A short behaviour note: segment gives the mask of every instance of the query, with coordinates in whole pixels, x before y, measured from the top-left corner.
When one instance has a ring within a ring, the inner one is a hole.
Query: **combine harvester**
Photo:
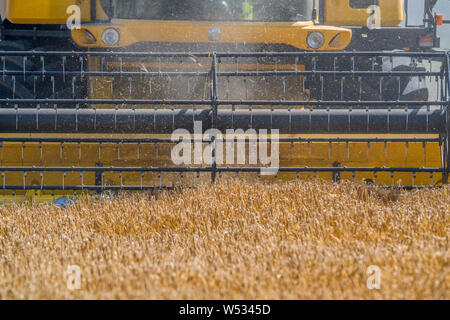
[[[316,177],[370,182],[387,186],[441,186],[447,183],[450,165],[449,144],[449,52],[432,50],[440,45],[436,34],[437,26],[448,21],[433,13],[434,0],[425,1],[424,25],[410,27],[403,12],[409,1],[371,0],[316,1],[312,0],[188,0],[184,1],[104,0],[0,0],[1,29],[0,58],[0,141],[1,201],[46,201],[87,192],[170,188],[180,183],[189,185],[227,175],[250,175],[264,179],[302,179]],[[252,129],[258,133],[259,151],[267,147],[271,161],[254,160],[251,155],[255,142]],[[237,132],[225,141],[232,147],[232,156],[224,160],[220,133],[231,129]],[[196,127],[199,131],[182,145],[171,136],[177,128],[193,134]],[[184,163],[173,161],[174,147],[184,149]],[[75,28],[67,28],[67,19],[75,22]],[[209,129],[212,134],[202,139],[202,134]],[[264,175],[277,172],[273,178]]]

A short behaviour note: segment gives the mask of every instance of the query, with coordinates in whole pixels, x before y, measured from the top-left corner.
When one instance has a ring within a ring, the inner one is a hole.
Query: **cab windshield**
[[[307,21],[311,20],[314,0],[206,0],[101,0],[101,4],[110,18],[157,20],[183,20],[206,21]]]

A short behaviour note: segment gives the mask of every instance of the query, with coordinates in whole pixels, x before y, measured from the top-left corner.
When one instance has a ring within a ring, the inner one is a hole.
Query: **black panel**
[[[364,9],[369,7],[372,5],[378,5],[378,0],[349,0],[350,6],[351,8],[358,9]]]
[[[393,28],[379,28],[370,30],[366,28],[357,27],[355,28],[351,28],[353,33],[352,40],[349,46],[345,50],[369,51],[388,50],[403,49],[407,48],[412,49],[420,49],[418,45],[418,39],[422,37],[429,37],[433,38],[433,34],[429,34],[429,30],[422,28],[401,28],[397,27]]]

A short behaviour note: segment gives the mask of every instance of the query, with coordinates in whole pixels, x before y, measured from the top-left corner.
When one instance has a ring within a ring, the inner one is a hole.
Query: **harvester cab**
[[[339,26],[345,26],[352,30],[353,36],[350,44],[345,50],[372,51],[402,50],[407,51],[425,51],[440,47],[440,39],[438,35],[438,27],[450,23],[450,20],[446,20],[442,14],[436,13],[434,9],[439,0],[398,0],[394,1],[386,0],[351,0],[349,1],[325,1],[320,20],[324,23]]]
[[[43,200],[85,192],[163,189],[234,175],[262,179],[305,179],[318,178],[372,182],[387,186],[439,186],[449,181],[449,52],[427,52],[410,38],[405,46],[401,32],[390,34],[403,19],[404,1],[227,0],[151,1],[85,0],[0,1],[2,22],[0,49],[0,138],[2,182],[0,186],[2,199],[26,200],[30,197]],[[402,47],[384,48],[390,38]]]

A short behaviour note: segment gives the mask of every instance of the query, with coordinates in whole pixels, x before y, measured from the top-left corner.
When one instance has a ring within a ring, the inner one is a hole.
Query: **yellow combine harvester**
[[[430,49],[440,46],[435,29],[444,21],[440,15],[433,15],[434,0],[425,1],[424,26],[399,26],[405,19],[403,1],[371,0],[316,1],[312,0],[156,0],[152,1],[138,0],[1,0],[0,99],[1,201],[47,200],[86,191],[99,192],[110,190],[147,190],[172,187],[179,183],[189,184],[221,175],[250,175],[266,179],[284,179],[316,177],[374,182],[381,185],[426,186],[447,184],[449,169],[449,53]]]

